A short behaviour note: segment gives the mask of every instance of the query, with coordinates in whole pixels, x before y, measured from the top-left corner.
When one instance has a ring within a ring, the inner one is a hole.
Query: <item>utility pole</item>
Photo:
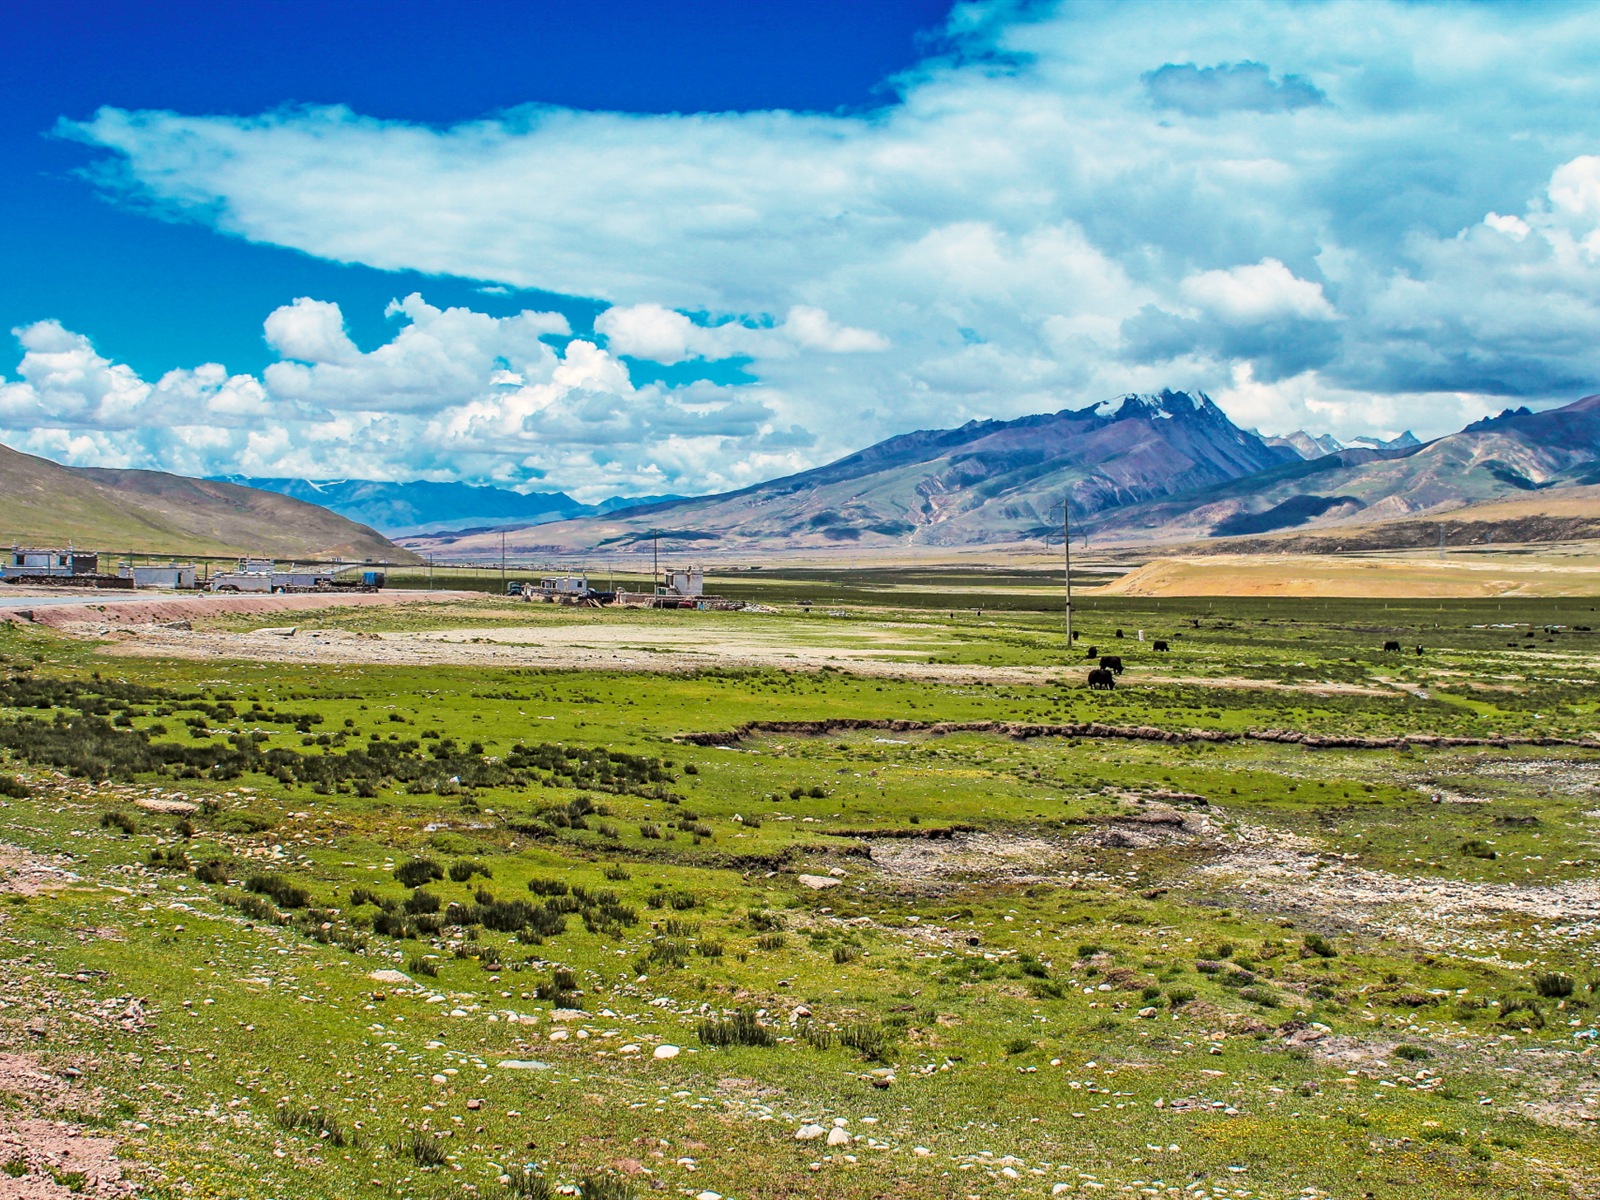
[[[1065,601],[1064,611],[1065,621],[1066,644],[1069,655],[1072,649],[1072,600],[1070,566],[1070,540],[1069,505],[1065,496],[1060,504],[1063,512],[1064,579]]]
[[[506,572],[506,533],[502,529],[501,538],[500,575],[501,589],[501,593],[505,594]]]
[[[653,551],[653,576],[652,595],[660,595],[661,579],[659,569],[659,531],[653,529],[652,533]]]

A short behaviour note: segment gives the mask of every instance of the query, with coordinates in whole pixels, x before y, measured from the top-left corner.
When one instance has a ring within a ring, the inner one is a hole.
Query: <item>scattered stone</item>
[[[826,1144],[831,1146],[849,1145],[852,1136],[843,1128],[837,1126],[827,1133]]]
[[[403,972],[393,969],[379,969],[369,973],[368,978],[375,981],[397,986],[410,984],[414,981]]]
[[[805,874],[801,874],[796,877],[801,884],[813,890],[822,890],[839,886],[840,880],[834,877]]]
[[[802,1125],[794,1136],[796,1140],[809,1141],[824,1137],[827,1131],[820,1124],[808,1123]]]
[[[653,1058],[660,1060],[664,1060],[676,1058],[681,1052],[678,1046],[671,1044],[664,1043],[656,1047],[653,1052]]]
[[[551,1069],[549,1065],[543,1062],[534,1060],[522,1060],[509,1059],[498,1061],[497,1067],[502,1069],[525,1070],[546,1070]]]

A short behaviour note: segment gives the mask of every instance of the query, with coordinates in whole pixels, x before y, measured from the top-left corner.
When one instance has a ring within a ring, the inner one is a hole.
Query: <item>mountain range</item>
[[[340,557],[406,563],[418,561],[373,530],[313,504],[225,482],[192,479],[156,471],[71,468],[0,445],[0,540],[7,544],[62,546],[70,544],[101,550],[181,555],[266,555],[285,558]]]
[[[1425,444],[1408,434],[1389,441],[1366,439],[1352,445],[1321,443],[1303,434],[1271,439],[1236,426],[1205,394],[1167,391],[1129,396],[1080,409],[901,435],[821,467],[725,494],[664,502],[509,531],[507,545],[520,555],[648,547],[655,535],[710,554],[786,549],[936,547],[1059,541],[1061,496],[1069,497],[1073,532],[1101,545],[1241,538],[1360,524],[1364,528],[1451,511],[1471,525],[1470,506],[1600,483],[1600,395],[1545,412],[1512,409]],[[499,551],[500,532],[402,540],[410,548],[467,557]]]
[[[401,483],[363,480],[315,481],[302,479],[224,476],[223,481],[285,495],[326,508],[348,518],[374,527],[389,536],[464,530],[480,531],[505,525],[525,526],[560,520],[603,515],[621,508],[678,499],[672,496],[615,497],[590,506],[562,492],[520,492],[498,487],[449,482],[414,481]]]

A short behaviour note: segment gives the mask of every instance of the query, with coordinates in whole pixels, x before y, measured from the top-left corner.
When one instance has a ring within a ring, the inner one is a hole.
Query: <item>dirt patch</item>
[[[49,1119],[44,1113],[70,1102],[74,1108],[94,1110],[93,1098],[76,1096],[80,1089],[69,1079],[53,1074],[31,1055],[0,1053],[0,1089],[20,1101],[21,1111],[0,1115],[0,1184],[0,1195],[9,1200],[65,1200],[84,1196],[108,1198],[132,1196],[137,1189],[123,1177],[115,1139],[91,1136],[83,1125]]]
[[[0,1165],[6,1166],[6,1174],[0,1177],[0,1194],[8,1200],[68,1200],[84,1196],[106,1198],[133,1196],[136,1190],[132,1183],[124,1179],[115,1139],[89,1136],[82,1126],[37,1118],[15,1120],[0,1117]],[[11,1175],[11,1171],[21,1169],[21,1175]]]
[[[63,888],[78,880],[78,876],[46,859],[16,847],[0,844],[0,894],[8,893],[26,896],[35,896]]]
[[[1063,678],[1063,668],[917,662],[940,647],[926,627],[837,630],[837,636],[797,642],[784,632],[757,628],[734,632],[724,624],[705,628],[586,623],[515,628],[366,633],[334,629],[235,632],[185,629],[159,624],[107,623],[103,613],[97,624],[83,617],[69,629],[74,635],[107,639],[106,654],[207,660],[217,658],[301,664],[530,667],[542,669],[680,673],[716,668],[816,671],[825,667],[857,675],[962,683],[1048,684]],[[1122,687],[1177,685],[1235,690],[1260,690],[1321,695],[1393,695],[1392,690],[1331,681],[1289,682],[1233,677],[1134,674],[1124,676]]]
[[[1073,848],[1063,841],[1025,835],[959,832],[949,839],[893,838],[868,840],[871,861],[888,881],[922,890],[947,890],[978,879],[990,882],[1012,882],[1061,881],[1064,875],[1074,878],[1081,877],[1066,870],[1066,861]]]
[[[1419,943],[1432,949],[1493,954],[1504,948],[1491,927],[1508,915],[1556,925],[1573,944],[1592,944],[1600,934],[1600,880],[1567,881],[1545,885],[1482,883],[1400,876],[1327,859],[1308,849],[1291,847],[1276,835],[1267,835],[1255,844],[1242,845],[1198,869],[1199,876],[1224,881],[1258,911],[1310,914]]]
[[[0,620],[23,621],[55,628],[65,628],[88,624],[115,626],[135,626],[184,621],[225,614],[263,614],[287,611],[308,611],[355,607],[379,607],[411,603],[444,603],[478,598],[478,593],[450,592],[385,592],[345,594],[327,593],[252,596],[206,593],[200,595],[69,604],[31,605],[24,599],[0,606]]]
[[[184,816],[191,815],[199,810],[199,806],[192,802],[154,797],[140,797],[133,801],[134,805],[143,810],[159,814]]]

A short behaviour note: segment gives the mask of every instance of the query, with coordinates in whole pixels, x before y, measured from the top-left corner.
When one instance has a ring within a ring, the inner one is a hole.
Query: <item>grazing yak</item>
[[[1153,650],[1157,652],[1166,652],[1170,649],[1167,641],[1158,639],[1153,642]]]
[[[1092,645],[1088,647],[1085,657],[1087,659],[1093,659],[1098,657],[1099,655],[1098,647]]]
[[[1384,643],[1383,648],[1384,652],[1398,652],[1402,649],[1399,642],[1395,640],[1389,640]]]
[[[1115,688],[1114,674],[1109,670],[1102,667],[1093,669],[1088,674],[1088,687],[1092,690],[1111,690]]]
[[[1120,656],[1110,655],[1106,655],[1100,657],[1100,667],[1119,675],[1124,671],[1123,663]]]

